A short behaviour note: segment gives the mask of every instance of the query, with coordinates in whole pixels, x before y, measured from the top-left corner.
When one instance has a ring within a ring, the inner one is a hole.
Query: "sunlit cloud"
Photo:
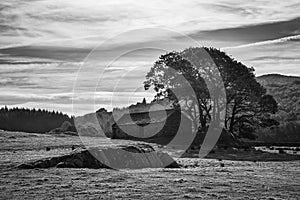
[[[298,4],[297,0],[287,1],[283,1],[275,3],[271,1],[260,1],[250,2],[238,0],[234,1],[226,1],[216,0],[211,2],[194,0],[187,1],[175,0],[170,2],[156,0],[150,1],[116,0],[112,1],[96,0],[78,1],[80,0],[67,0],[63,1],[57,0],[30,1],[12,0],[0,4],[3,8],[1,14],[3,30],[2,34],[3,38],[1,46],[44,44],[50,45],[61,46],[90,47],[95,45],[95,41],[100,42],[116,34],[137,28],[157,27],[168,28],[187,34],[197,31],[203,31],[235,27],[263,23],[287,20],[298,17],[297,8],[300,8]]]
[[[257,42],[243,45],[228,47],[221,48],[225,50],[228,49],[235,49],[246,48],[256,46],[262,46],[266,45],[277,44],[287,42],[289,41],[300,40],[300,35],[296,35],[294,36],[290,36],[277,39],[272,40],[268,40],[260,42]]]
[[[299,13],[300,7],[298,0],[282,1],[268,1],[216,0],[212,1],[196,0],[183,1],[179,0],[168,1],[154,0],[150,1],[122,0],[107,1],[101,0],[87,0],[83,1],[75,0],[37,0],[31,1],[12,0],[0,2],[0,86],[1,92],[0,105],[32,107],[39,107],[62,110],[71,114],[73,99],[79,104],[80,113],[89,112],[86,105],[93,103],[95,98],[97,103],[96,107],[112,108],[110,97],[114,96],[116,106],[123,106],[139,101],[144,97],[150,100],[153,94],[143,91],[143,82],[147,72],[160,55],[167,51],[174,50],[180,51],[190,46],[211,46],[219,48],[250,67],[255,67],[257,75],[269,73],[279,73],[293,75],[299,75],[299,51],[300,17]],[[115,40],[115,36],[136,29],[144,30],[144,34],[128,34]],[[77,89],[82,95],[74,96],[73,92],[74,86],[79,79],[84,83]],[[86,60],[91,61],[92,66],[86,71]],[[151,49],[151,47],[161,47],[160,50]],[[149,49],[138,49],[145,46]],[[164,32],[158,29],[170,30]],[[78,78],[79,71],[83,72]]]

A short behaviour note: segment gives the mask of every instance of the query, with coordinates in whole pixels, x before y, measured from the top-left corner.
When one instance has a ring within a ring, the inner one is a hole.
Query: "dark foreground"
[[[182,165],[182,169],[152,169],[130,170],[88,169],[61,169],[55,168],[22,170],[13,168],[19,164],[31,160],[64,154],[72,151],[72,147],[82,146],[79,137],[55,137],[47,135],[0,132],[0,178],[0,199],[7,199],[120,199],[297,199],[300,195],[300,161],[276,162],[221,161],[213,159],[181,158],[176,159],[178,163]],[[109,145],[109,141],[101,141],[105,144]],[[220,167],[220,163],[224,163],[224,167]]]

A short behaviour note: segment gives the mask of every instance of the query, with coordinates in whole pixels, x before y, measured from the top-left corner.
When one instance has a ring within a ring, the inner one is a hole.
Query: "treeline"
[[[259,82],[266,88],[268,93],[274,97],[278,103],[278,112],[273,116],[278,122],[284,123],[296,121],[300,121],[300,77],[293,76],[293,77],[289,76],[285,76],[276,74],[270,74],[268,75],[264,75],[257,78],[258,82]]]
[[[12,108],[10,109],[6,107],[2,107],[0,110],[0,129],[10,131],[17,131],[35,133],[43,133],[48,132],[54,129],[60,127],[66,120],[72,124],[74,124],[73,116],[72,118],[67,115],[62,113],[62,112],[42,110],[40,109],[16,108]]]
[[[294,121],[292,122],[288,122],[284,123],[279,126],[275,126],[267,129],[264,129],[257,132],[259,132],[257,140],[260,141],[268,142],[273,143],[285,143],[283,142],[290,143],[300,143],[300,136],[299,132],[300,128],[300,122],[298,121]]]

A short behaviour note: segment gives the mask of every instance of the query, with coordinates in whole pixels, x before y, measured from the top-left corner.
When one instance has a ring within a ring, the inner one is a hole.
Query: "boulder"
[[[55,134],[59,135],[62,134],[75,136],[78,135],[77,132],[76,128],[73,124],[68,121],[65,121],[61,126],[61,127],[54,129],[49,132],[49,134]]]
[[[92,147],[94,148],[76,150],[69,154],[58,157],[47,158],[36,161],[29,163],[25,163],[18,166],[18,168],[24,169],[43,168],[57,167],[60,168],[92,168],[96,169],[100,168],[121,169],[129,168],[133,169],[146,168],[179,168],[179,166],[167,153],[159,152],[155,151],[152,146],[145,144],[135,144],[131,145],[127,145],[110,147]]]
[[[235,136],[235,135],[224,129],[223,129],[219,138],[216,144],[216,147],[223,148],[230,148],[234,147],[237,148],[241,146],[242,144],[241,140]],[[197,133],[191,146],[190,149],[196,149],[196,150],[200,149],[208,130],[208,127],[207,127]]]
[[[67,131],[76,132],[77,131],[75,126],[70,122],[68,121],[67,121],[63,122],[63,123],[60,128],[61,128],[62,131],[66,132]]]

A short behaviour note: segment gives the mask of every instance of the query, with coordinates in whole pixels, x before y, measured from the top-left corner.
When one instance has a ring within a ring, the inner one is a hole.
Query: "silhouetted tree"
[[[253,139],[254,137],[253,133],[256,128],[260,126],[269,126],[275,124],[275,120],[271,120],[270,116],[277,111],[277,103],[271,95],[266,95],[266,90],[256,81],[253,68],[249,68],[220,51],[214,48],[189,48],[181,52],[171,52],[160,56],[158,61],[156,61],[146,76],[146,80],[144,86],[146,90],[153,86],[156,93],[155,99],[167,97],[171,99],[175,99],[175,105],[182,101],[190,105],[190,116],[195,120],[199,120],[200,128],[206,128],[211,121],[220,119],[220,113],[225,111],[225,120],[224,125],[225,129],[242,137]],[[226,92],[226,105],[222,105],[222,97],[215,94],[211,95],[210,92],[220,91],[220,84],[223,84]],[[187,80],[195,92],[196,96],[192,97],[188,94],[182,77]],[[215,77],[217,72],[221,74],[222,82]],[[174,94],[172,91],[176,91],[177,99],[173,98]],[[208,91],[208,83],[213,85]]]

